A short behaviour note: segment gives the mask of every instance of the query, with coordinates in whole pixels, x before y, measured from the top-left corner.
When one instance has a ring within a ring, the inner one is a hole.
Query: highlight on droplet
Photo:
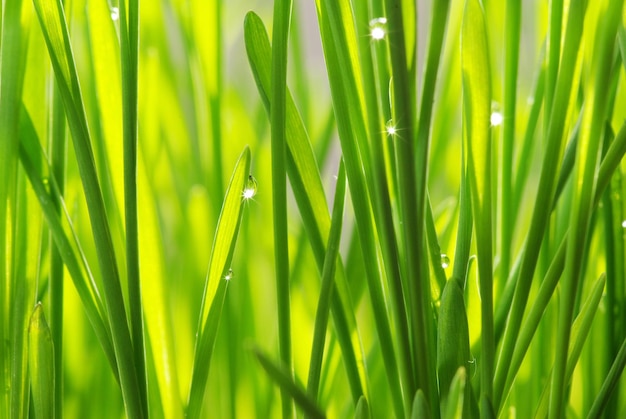
[[[394,136],[397,134],[397,130],[392,120],[388,120],[390,121],[387,121],[385,129],[388,136]]]
[[[444,253],[445,254],[441,254],[441,265],[444,269],[448,268],[450,264],[450,260],[448,256]]]
[[[112,20],[117,21],[119,18],[119,8],[117,7],[110,7],[111,15]]]
[[[229,268],[227,273],[224,277],[225,280],[230,281],[233,277],[233,272],[232,268]]]
[[[252,199],[256,194],[257,192],[257,182],[255,178],[251,175],[249,175],[248,180],[247,180],[243,191],[242,194],[243,199],[246,200]]]
[[[501,113],[497,111],[491,113],[490,120],[491,126],[500,126],[502,123],[504,118],[503,117],[502,113]]]
[[[624,220],[621,225],[623,228],[626,228],[626,220]]]
[[[385,36],[386,32],[384,27],[388,20],[384,17],[380,17],[370,20],[370,36],[375,40],[382,40]]]

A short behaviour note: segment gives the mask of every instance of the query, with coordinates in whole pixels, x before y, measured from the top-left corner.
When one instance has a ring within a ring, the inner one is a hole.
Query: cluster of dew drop
[[[387,21],[386,17],[381,17],[370,20],[370,35],[373,40],[380,40],[384,39],[386,33],[385,28]]]

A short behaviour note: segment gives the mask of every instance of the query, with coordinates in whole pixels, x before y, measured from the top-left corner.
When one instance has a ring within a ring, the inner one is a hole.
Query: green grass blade
[[[420,388],[416,393],[413,402],[412,406],[411,419],[415,419],[428,418],[432,417],[430,408],[428,403],[422,390]]]
[[[352,201],[364,260],[366,264],[366,275],[377,331],[390,389],[395,413],[398,417],[404,417],[404,404],[399,370],[395,353],[390,321],[386,308],[381,280],[382,276],[378,262],[377,240],[372,218],[371,198],[366,174],[371,172],[371,164],[365,143],[366,136],[362,110],[363,102],[360,73],[355,71],[357,54],[352,15],[348,3],[320,0],[317,4],[323,46],[329,77],[331,91]]]
[[[471,393],[470,384],[465,382],[465,377],[461,378],[463,382],[462,387],[468,390],[457,394],[450,394],[454,385],[455,380],[461,380],[458,376],[460,368],[466,370],[471,357],[469,343],[469,331],[463,293],[457,281],[452,280],[447,282],[442,294],[439,319],[437,340],[437,364],[439,388],[439,392],[442,403],[442,414],[450,410],[464,412],[466,417],[469,413],[468,409]],[[464,396],[466,398],[465,407],[463,401]],[[443,414],[443,418],[451,416]],[[457,405],[460,399],[461,405]],[[452,409],[451,405],[456,407]]]
[[[287,103],[287,169],[290,182],[302,219],[307,236],[313,250],[319,271],[322,272],[326,250],[325,245],[327,241],[331,223],[327,203],[314,153],[302,120],[288,90]],[[363,358],[363,352],[358,334],[353,333],[356,321],[348,293],[343,269],[340,263],[335,280],[336,291],[333,295],[331,305],[334,322],[341,347],[355,405],[361,395],[367,394],[366,377],[363,365],[356,360]],[[246,17],[244,27],[248,57],[257,85],[262,100],[269,114],[270,105],[268,92],[270,87],[271,48],[266,30],[260,18],[251,11]]]
[[[604,288],[606,280],[604,273],[594,284],[588,297],[575,320],[570,326],[572,339],[569,343],[569,347],[564,378],[564,383],[569,383],[573,374],[585,342],[590,331],[594,317],[597,312]],[[548,381],[542,393],[535,416],[537,418],[546,417],[551,409],[551,382]],[[555,372],[553,368],[552,376]]]
[[[228,187],[218,222],[212,249],[204,291],[195,347],[193,368],[187,405],[187,416],[195,418],[200,415],[209,373],[210,360],[222,311],[228,282],[231,278],[230,265],[233,255],[246,199],[243,194],[250,176],[250,151],[247,146],[241,154],[234,168]]]
[[[66,21],[62,5],[59,0],[52,2],[35,0],[34,4],[46,43],[68,120],[90,216],[92,230],[96,245],[96,249],[103,280],[103,287],[115,353],[118,364],[120,383],[128,416],[140,418],[145,415],[139,384],[133,357],[133,348],[125,310],[119,275],[101,189],[96,172],[90,136],[83,103]]]
[[[131,338],[133,345],[133,357],[139,384],[140,400],[144,413],[148,414],[147,380],[143,324],[143,313],[141,293],[139,262],[140,258],[139,254],[137,170],[138,115],[138,59],[139,37],[139,0],[120,0],[119,7],[120,39],[121,49],[122,97],[123,121],[124,188],[126,259],[128,290],[128,302]]]
[[[591,408],[587,415],[589,419],[602,417],[603,412],[609,403],[610,398],[617,387],[621,376],[626,365],[626,338],[622,343],[621,347],[612,364],[609,373],[604,381],[600,390],[597,395]]]
[[[606,76],[610,72],[617,29],[624,1],[609,1],[604,12],[600,14],[593,52],[594,65],[591,70],[589,88],[591,93],[585,100],[582,119],[581,136],[578,143],[573,178],[574,183],[570,220],[570,230],[564,276],[562,283],[563,291],[559,312],[559,323],[557,335],[555,360],[550,399],[550,418],[554,419],[563,415],[564,410],[566,362],[571,331],[570,325],[573,314],[578,285],[581,278],[583,254],[592,211],[600,151],[600,142],[605,121],[605,114],[611,78]]]
[[[30,320],[29,331],[29,365],[33,402],[36,417],[45,418],[53,418],[55,410],[54,404],[55,400],[54,393],[55,380],[54,357],[54,347],[51,332],[46,320],[41,303],[38,303],[35,307]]]
[[[263,368],[269,376],[303,411],[306,417],[321,419],[326,417],[324,413],[316,404],[316,403],[300,384],[294,382],[293,374],[282,365],[278,364],[270,359],[266,354],[262,352],[259,348],[253,347],[252,349],[253,353]]]
[[[466,389],[468,384],[467,379],[467,371],[465,367],[459,367],[456,372],[452,377],[448,391],[446,391],[447,395],[447,401],[441,406],[444,410],[441,418],[448,419],[452,419],[464,417],[467,417],[468,413],[464,415],[466,403],[464,398],[468,396]]]
[[[464,123],[467,136],[468,164],[473,217],[476,236],[477,256],[480,282],[482,337],[481,346],[482,350],[481,365],[481,392],[491,400],[493,396],[493,373],[495,357],[495,344],[493,314],[492,220],[491,210],[491,145],[489,128],[491,101],[488,49],[484,13],[478,0],[468,0],[465,5],[462,29],[461,57],[463,72],[463,85]]]
[[[570,4],[563,54],[563,60],[559,68],[558,83],[556,87],[555,102],[551,108],[546,107],[546,112],[550,112],[547,134],[547,144],[543,158],[542,167],[530,227],[525,241],[520,269],[516,282],[516,286],[504,333],[496,367],[496,376],[505,375],[497,370],[508,369],[508,362],[514,349],[537,263],[542,240],[545,234],[549,219],[549,212],[544,209],[552,206],[556,184],[556,175],[558,167],[553,161],[559,161],[562,154],[564,129],[569,99],[583,26],[583,5],[579,1],[575,1]],[[495,385],[494,408],[498,412],[501,403],[500,394],[502,387]]]
[[[11,273],[14,269],[12,261],[14,244],[12,239],[15,235],[16,190],[18,157],[18,138],[20,103],[22,94],[27,45],[30,10],[22,6],[28,3],[17,0],[3,5],[0,38],[0,179],[0,238],[0,342],[10,342],[9,317],[11,289],[14,281]],[[10,351],[3,349],[0,355],[0,416],[9,417],[11,368],[9,355]]]
[[[287,186],[286,163],[286,139],[287,55],[290,23],[293,4],[293,0],[276,0],[274,4],[272,44],[271,88],[269,97],[272,104],[270,108],[271,146],[272,199],[274,235],[274,247],[278,316],[279,344],[280,359],[289,371],[292,367],[291,318],[289,276],[289,246],[287,226]],[[282,395],[282,414],[285,419],[293,416],[293,404],[283,390]]]
[[[44,182],[45,177],[41,171],[41,165],[45,159],[37,138],[32,122],[25,109],[23,109],[20,137],[20,162],[39,201],[44,216],[48,224],[52,238],[69,273],[90,322],[117,379],[119,380],[115,355],[109,325],[104,321],[105,310],[98,289],[92,276],[85,258],[73,232],[73,237],[76,243],[81,259],[83,269],[69,238],[65,233],[55,203],[58,201],[71,229],[71,222],[54,178],[49,181],[50,189],[50,194]]]
[[[500,279],[507,279],[510,267],[512,234],[514,230],[514,212],[512,208],[513,200],[513,156],[515,140],[517,85],[517,81],[521,28],[521,0],[507,0],[505,4],[505,17],[504,80],[504,89],[502,132],[501,191],[501,220]],[[498,288],[504,287],[504,280],[500,280]]]
[[[341,235],[346,188],[345,169],[342,161],[339,169],[338,178],[333,206],[333,211],[331,227],[322,276],[322,284],[319,297],[316,314],[313,343],[311,354],[307,387],[307,391],[314,399],[318,398],[321,371],[331,298],[333,291],[337,256],[339,251],[339,247]]]
[[[370,419],[370,412],[367,400],[364,396],[361,396],[357,404],[355,412],[354,419]]]

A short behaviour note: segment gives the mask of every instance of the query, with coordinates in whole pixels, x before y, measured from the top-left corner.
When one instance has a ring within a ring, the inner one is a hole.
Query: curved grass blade
[[[290,371],[283,366],[277,364],[273,361],[257,347],[253,347],[252,351],[255,356],[263,368],[269,376],[285,393],[289,395],[298,406],[303,410],[305,417],[317,419],[322,419],[326,417],[324,413],[316,404],[316,403],[300,384],[295,382]]]
[[[602,417],[603,412],[609,403],[612,395],[619,383],[620,378],[626,365],[626,339],[625,339],[616,357],[615,358],[607,376],[588,413],[587,418],[593,419]]]
[[[29,369],[30,373],[33,402],[36,417],[41,418],[53,418],[55,409],[54,406],[55,399],[54,394],[55,380],[54,357],[54,350],[51,332],[46,320],[41,303],[37,303],[35,307],[30,320],[29,329]]]
[[[430,418],[432,417],[430,408],[425,396],[422,390],[418,389],[416,393],[413,401],[411,415],[411,419],[415,419]]]
[[[246,146],[236,164],[228,187],[218,222],[213,244],[203,296],[195,347],[193,368],[187,406],[187,416],[193,418],[199,417],[207,383],[211,358],[229,279],[229,265],[233,255],[241,221],[245,199],[243,192],[249,176],[250,164],[250,149]]]
[[[113,247],[111,234],[107,219],[102,193],[98,179],[86,116],[63,8],[60,0],[53,1],[33,0],[55,74],[57,83],[65,109],[71,133],[90,218],[99,264],[103,279],[103,288],[114,348],[118,366],[120,381],[126,412],[131,417],[140,418],[146,415],[140,391],[139,381],[133,355],[133,345],[130,335],[121,287],[118,267]]]
[[[346,188],[345,169],[342,161],[339,170],[334,202],[331,227],[322,276],[322,283],[317,308],[314,330],[314,335],[310,361],[307,391],[314,399],[318,398],[321,371],[331,298],[333,291],[337,256],[339,252],[339,247],[341,235]]]
[[[331,223],[327,203],[314,153],[302,120],[288,90],[287,97],[287,172],[302,219],[306,233],[311,245],[319,271],[322,272],[326,252],[325,243],[327,242]],[[342,264],[339,260],[335,282],[336,292],[332,295],[331,308],[338,339],[341,346],[354,403],[356,404],[361,395],[367,394],[366,376],[362,362],[363,352],[358,334],[353,332],[356,328],[356,322],[349,296]],[[271,55],[271,49],[267,32],[260,18],[250,11],[246,16],[244,26],[247,52],[251,68],[254,75],[261,98],[268,113],[270,106],[269,98]]]
[[[354,419],[370,419],[370,412],[367,400],[364,396],[361,396],[357,404],[355,412]]]
[[[465,367],[459,367],[452,379],[448,391],[446,391],[447,396],[446,401],[442,404],[443,412],[442,419],[457,419],[463,417],[468,417],[468,413],[465,406],[469,405],[464,399],[468,394],[466,390],[467,386],[467,372]]]
[[[491,399],[493,395],[493,375],[495,356],[495,343],[493,313],[492,220],[491,191],[491,145],[489,124],[490,118],[491,100],[489,64],[486,27],[482,7],[478,0],[468,0],[465,4],[465,8],[462,27],[461,56],[463,75],[463,119],[468,155],[468,165],[473,218],[475,227],[478,265],[480,283],[482,336],[481,379],[481,392]]]

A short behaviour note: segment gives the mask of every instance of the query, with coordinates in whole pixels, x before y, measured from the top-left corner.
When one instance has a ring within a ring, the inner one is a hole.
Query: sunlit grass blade
[[[17,0],[2,5],[2,25],[0,29],[0,161],[0,221],[0,342],[10,342],[9,320],[10,300],[14,279],[12,273],[14,269],[13,265],[16,207],[16,192],[18,157],[18,139],[20,104],[22,94],[28,35],[31,11],[27,6],[30,2]],[[0,355],[0,416],[9,417],[11,378],[10,351],[3,348]]]
[[[314,254],[319,271],[322,272],[330,226],[330,217],[318,167],[313,150],[302,120],[288,90],[287,95],[287,172],[302,219],[303,225]],[[337,334],[341,347],[355,405],[360,396],[367,393],[366,378],[363,366],[358,360],[364,358],[358,334],[353,333],[355,327],[355,318],[348,294],[342,265],[338,264],[335,282],[336,292],[332,294],[331,309]],[[267,32],[260,18],[251,11],[246,17],[244,27],[248,57],[262,101],[269,114],[270,61],[271,49]]]
[[[312,350],[309,369],[309,376],[307,384],[307,391],[315,400],[318,396],[322,362],[330,307],[331,296],[333,292],[337,256],[339,251],[339,247],[341,235],[346,187],[345,170],[342,162],[339,171],[333,206],[333,211],[331,227],[322,276],[322,284],[317,307]]]
[[[59,0],[48,2],[41,0],[35,0],[34,3],[51,60],[62,99],[71,133],[88,209],[101,273],[103,278],[103,288],[109,321],[126,411],[129,416],[141,418],[146,414],[140,391],[139,380],[133,358],[133,349],[121,287],[118,268],[100,186],[97,176],[90,136],[83,102],[63,7]]]
[[[54,178],[50,179],[47,187],[44,181],[45,177],[41,171],[45,158],[38,141],[37,136],[27,111],[23,108],[20,136],[20,162],[38,199],[52,237],[67,270],[84,307],[87,316],[110,364],[115,377],[119,379],[109,324],[104,319],[105,309],[83,253],[76,241],[76,234],[73,232],[73,238],[78,247],[79,259],[69,238],[65,233],[54,202],[59,202],[64,215],[71,229],[71,223],[58,187]]]
[[[495,356],[495,342],[493,316],[493,284],[491,190],[491,146],[489,125],[490,119],[491,99],[488,50],[486,29],[482,7],[478,0],[468,0],[465,5],[462,29],[461,57],[463,72],[463,85],[464,123],[466,136],[471,202],[475,231],[480,285],[481,307],[481,346],[482,350],[481,365],[481,393],[492,399],[493,395],[493,375]]]
[[[250,162],[250,151],[247,146],[241,154],[235,166],[226,194],[216,230],[203,294],[202,305],[196,336],[194,359],[192,375],[189,391],[186,416],[194,418],[199,417],[201,410],[206,388],[210,365],[210,361],[220,320],[228,283],[232,276],[230,265],[233,255],[242,217],[243,207],[247,201],[246,186],[249,178]]]
[[[54,395],[55,378],[54,359],[54,350],[51,332],[44,315],[43,308],[39,302],[35,307],[30,320],[29,331],[29,367],[34,410],[36,417],[47,418],[53,418],[55,410],[54,405],[55,398]]]
[[[594,317],[597,312],[606,281],[604,273],[594,284],[588,296],[577,317],[571,325],[571,338],[566,359],[566,368],[564,372],[564,383],[569,383],[579,359],[582,350],[591,328]],[[551,407],[551,387],[552,381],[548,380],[543,390],[541,397],[535,416],[537,418],[545,418],[548,414]],[[551,373],[553,375],[555,371],[553,369]]]
[[[442,408],[443,417],[451,417],[445,414],[451,409],[449,405],[456,406],[452,411],[462,413],[466,418],[469,413],[469,398],[472,397],[469,383],[465,383],[465,375],[462,379],[462,384],[464,394],[449,394],[456,380],[460,380],[458,369],[466,370],[471,359],[469,343],[469,331],[463,293],[457,281],[451,280],[446,283],[441,299],[437,339],[437,363],[439,390]],[[467,398],[464,406],[462,401],[464,397]],[[461,405],[457,406],[458,400],[461,400]]]
[[[323,411],[319,408],[315,402],[299,383],[294,382],[293,374],[283,366],[273,361],[263,352],[259,348],[253,347],[252,349],[253,353],[263,368],[269,376],[303,411],[306,417],[320,419],[326,417]]]
[[[549,113],[547,134],[547,143],[543,158],[539,183],[535,197],[533,213],[523,249],[523,254],[519,273],[516,279],[515,289],[498,356],[498,361],[496,367],[496,376],[505,375],[497,370],[508,369],[508,363],[515,346],[538,260],[539,252],[549,220],[549,213],[544,208],[552,206],[558,167],[554,162],[560,160],[562,154],[564,131],[570,95],[583,26],[583,5],[578,1],[572,1],[569,10],[563,52],[563,59],[559,67],[558,83],[556,87],[555,101],[552,107],[545,106],[545,112]],[[495,411],[499,410],[502,387],[496,384],[493,402]],[[549,88],[546,86],[544,95],[549,96]]]
[[[611,69],[616,33],[624,0],[616,0],[604,3],[606,9],[601,10],[598,22],[598,32],[595,36],[593,54],[594,65],[589,76],[590,82],[589,86],[590,94],[585,100],[582,119],[581,134],[578,144],[573,175],[573,193],[570,217],[570,230],[564,276],[562,283],[563,290],[559,313],[559,323],[556,343],[555,364],[552,379],[549,414],[551,419],[563,416],[564,410],[566,362],[571,331],[570,325],[573,314],[577,290],[582,274],[583,254],[591,216],[596,185],[600,152],[600,141],[604,127],[608,93],[611,78],[606,76]]]
[[[353,17],[348,3],[321,0],[316,3],[318,7],[318,17],[331,92],[352,202],[364,261],[366,265],[366,275],[376,328],[393,403],[394,412],[399,417],[403,417],[405,413],[400,374],[394,347],[394,341],[389,317],[384,299],[381,268],[377,262],[378,256],[376,232],[373,222],[371,195],[368,187],[367,174],[371,172],[371,163],[366,140],[367,136],[362,113],[363,105],[360,72],[355,70],[358,66],[357,59],[358,53],[353,24]]]

